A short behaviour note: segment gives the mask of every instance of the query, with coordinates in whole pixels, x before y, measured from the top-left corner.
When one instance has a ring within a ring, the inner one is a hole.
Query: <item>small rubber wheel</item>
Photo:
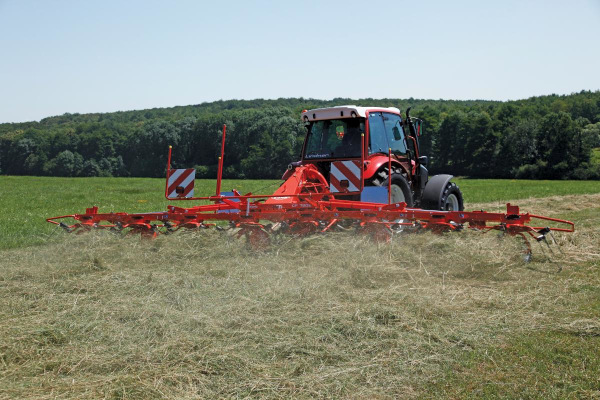
[[[446,186],[442,195],[440,206],[441,211],[464,211],[463,197],[461,192],[458,186],[454,182],[449,182]]]

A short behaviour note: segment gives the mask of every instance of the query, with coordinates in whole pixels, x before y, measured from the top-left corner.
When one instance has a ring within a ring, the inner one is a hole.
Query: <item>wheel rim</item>
[[[391,187],[391,202],[394,203],[406,202],[406,200],[404,194],[402,190],[399,185],[392,184]],[[397,219],[393,221],[393,222],[397,224],[404,223],[408,221],[404,219]],[[404,227],[402,226],[399,227],[394,230],[397,232],[403,231]]]
[[[406,202],[404,194],[402,190],[398,185],[392,184],[391,187],[391,202],[393,203]]]
[[[449,194],[447,198],[445,203],[445,207],[444,207],[446,211],[459,211],[459,202],[457,196],[454,194]]]

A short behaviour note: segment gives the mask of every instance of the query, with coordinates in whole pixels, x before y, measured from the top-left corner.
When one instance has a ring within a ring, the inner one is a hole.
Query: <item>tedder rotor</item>
[[[171,169],[172,147],[169,147],[166,176],[165,196],[168,200],[209,201],[210,203],[187,208],[169,205],[166,211],[142,213],[98,213],[98,207],[87,208],[85,213],[47,218],[48,222],[58,225],[68,232],[81,233],[97,229],[105,229],[152,238],[160,234],[170,234],[182,229],[235,228],[236,235],[245,237],[251,248],[263,248],[270,243],[271,234],[278,233],[299,236],[353,228],[383,242],[390,241],[395,233],[428,230],[438,233],[449,232],[469,228],[485,232],[495,230],[523,238],[526,247],[526,260],[531,258],[530,238],[547,243],[546,235],[554,232],[574,232],[574,224],[569,221],[520,212],[518,206],[507,204],[506,212],[464,211],[462,194],[450,175],[427,176],[427,157],[419,154],[419,137],[421,133],[421,121],[410,117],[408,109],[404,120],[397,108],[343,106],[303,111],[302,117],[307,127],[307,133],[302,152],[302,159],[289,165],[280,187],[271,195],[221,191],[226,129],[224,125],[218,168],[216,190],[214,196],[194,197],[195,169]]]

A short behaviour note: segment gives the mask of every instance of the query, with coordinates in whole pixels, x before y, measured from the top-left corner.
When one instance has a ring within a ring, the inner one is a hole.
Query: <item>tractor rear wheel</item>
[[[391,203],[398,203],[402,202],[406,203],[406,207],[414,207],[413,198],[408,181],[401,173],[392,173],[391,178]],[[387,171],[387,168],[374,175],[377,177],[371,181],[371,185],[385,187],[387,191],[389,183]],[[400,224],[404,224],[409,220],[402,219],[398,219],[392,222],[399,225],[394,229],[398,232],[402,230],[404,226]]]
[[[405,202],[407,207],[413,207],[413,197],[407,180],[402,174],[398,173],[393,173],[391,176],[391,202],[394,203]],[[387,177],[384,181],[378,181],[374,180],[373,183],[377,186],[381,186],[387,188],[389,184]],[[376,182],[381,182],[381,184],[377,185]]]

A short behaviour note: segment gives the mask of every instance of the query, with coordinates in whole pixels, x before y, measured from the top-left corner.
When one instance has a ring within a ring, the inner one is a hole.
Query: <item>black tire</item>
[[[404,201],[408,207],[413,207],[414,203],[412,193],[410,187],[407,180],[402,174],[398,173],[393,173],[391,177],[392,193],[392,203]],[[379,186],[388,187],[388,176],[387,169],[379,171],[371,182],[373,186]],[[394,193],[399,193],[398,188],[400,190],[401,196],[395,195],[394,197]]]
[[[464,209],[463,197],[461,192],[459,188],[456,184],[452,182],[448,182],[443,192],[440,204],[440,210],[445,211],[463,211]]]

